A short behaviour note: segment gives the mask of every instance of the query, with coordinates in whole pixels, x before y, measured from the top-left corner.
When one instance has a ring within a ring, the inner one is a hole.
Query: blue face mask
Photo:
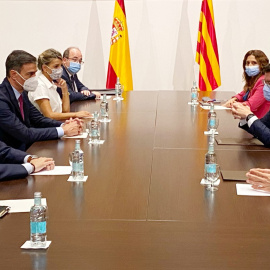
[[[270,101],[270,86],[266,84],[264,84],[263,91],[264,96],[267,101]]]
[[[80,72],[81,66],[81,64],[76,62],[70,62],[70,64],[68,68],[68,69],[71,73],[76,74],[79,70]]]
[[[253,66],[246,66],[245,69],[246,74],[251,77],[258,75],[260,72],[259,66],[257,65]]]

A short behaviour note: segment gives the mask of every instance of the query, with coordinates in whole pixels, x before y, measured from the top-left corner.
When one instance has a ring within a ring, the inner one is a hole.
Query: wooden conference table
[[[145,92],[136,91],[125,94],[125,100],[121,102],[109,101],[111,123],[101,125],[101,138],[106,140],[103,145],[88,145],[87,139],[81,139],[82,148],[85,154],[85,174],[89,176],[86,183],[67,183],[67,176],[32,176],[25,179],[0,182],[0,199],[18,199],[33,198],[34,191],[41,191],[49,206],[48,239],[53,242],[47,251],[22,251],[20,247],[29,237],[29,213],[8,214],[0,222],[0,269],[89,269],[130,270],[219,269],[269,269],[270,240],[270,197],[236,196],[236,182],[221,182],[218,192],[212,193],[206,190],[199,182],[203,175],[204,157],[207,150],[208,138],[203,133],[207,125],[207,112],[198,106],[194,108],[187,104],[189,97],[189,92],[167,91]],[[270,150],[261,146],[229,146],[216,144],[215,148],[219,164],[224,170],[247,170],[253,167],[269,167]],[[75,142],[73,138],[60,140],[35,143],[28,152],[42,156],[54,157],[57,165],[68,165],[68,155],[74,148]],[[217,111],[220,123],[219,136],[237,138],[252,136],[237,127],[237,121],[233,119],[229,111]],[[89,101],[73,104],[72,110],[88,110],[92,112],[99,109],[100,101]],[[216,92],[217,98],[229,98],[231,93]]]

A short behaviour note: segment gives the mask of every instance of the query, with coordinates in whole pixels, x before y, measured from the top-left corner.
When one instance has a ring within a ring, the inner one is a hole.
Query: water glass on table
[[[215,185],[215,183],[219,180],[220,174],[220,168],[218,164],[211,164],[211,170],[208,170],[206,173],[207,182],[211,184],[205,189],[212,191],[217,191],[218,189]]]

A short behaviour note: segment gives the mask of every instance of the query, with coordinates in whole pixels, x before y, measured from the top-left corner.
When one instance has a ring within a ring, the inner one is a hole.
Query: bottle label
[[[197,99],[197,93],[196,92],[194,93],[195,92],[191,93],[191,98],[193,99]]]
[[[32,234],[42,234],[46,233],[46,221],[42,221],[44,222],[30,222],[31,235]]]
[[[214,164],[206,164],[205,166],[207,174],[208,173],[216,173],[216,164],[212,163]]]
[[[215,121],[216,123],[215,119],[210,119],[209,121],[209,125],[210,127],[214,127],[215,125]]]
[[[74,172],[78,172],[79,170],[79,163],[77,162],[73,162],[72,165],[72,171]]]

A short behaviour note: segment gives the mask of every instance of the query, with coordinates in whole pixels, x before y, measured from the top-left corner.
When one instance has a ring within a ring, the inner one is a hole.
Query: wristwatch
[[[38,158],[38,156],[34,155],[30,155],[27,160],[27,163],[30,163],[32,159]]]
[[[246,118],[247,123],[248,122],[250,118],[251,119],[254,115],[255,116],[252,112],[251,114],[248,114]]]

